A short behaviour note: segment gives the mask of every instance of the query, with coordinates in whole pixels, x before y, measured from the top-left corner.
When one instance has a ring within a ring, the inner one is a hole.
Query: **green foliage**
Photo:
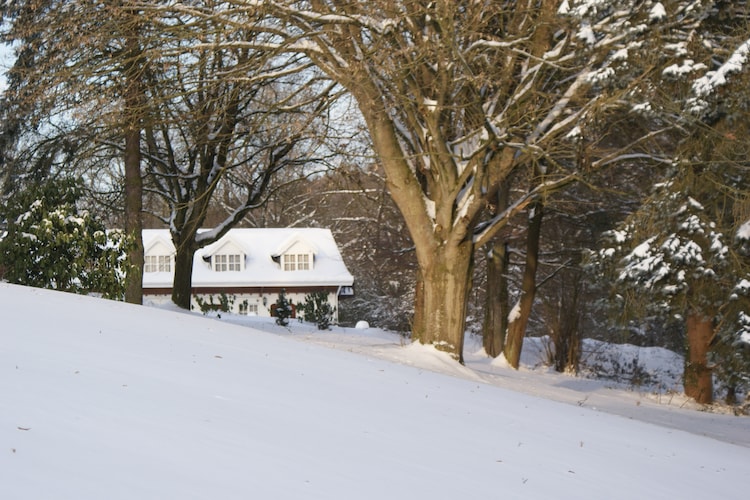
[[[615,307],[620,311],[622,322],[635,318],[665,325],[676,318],[684,321],[690,314],[700,314],[711,318],[715,328],[709,356],[715,375],[728,394],[750,388],[750,320],[750,262],[746,251],[742,249],[744,231],[737,230],[747,219],[743,198],[738,195],[746,184],[743,170],[730,162],[713,164],[711,170],[695,164],[681,164],[674,179],[661,185],[619,229],[610,233],[609,244],[593,259],[613,285]]]
[[[7,224],[7,231],[0,241],[0,267],[3,279],[17,284],[83,294],[98,294],[106,298],[122,299],[124,292],[124,279],[127,271],[126,256],[129,240],[124,234],[117,232],[107,233],[104,224],[86,211],[79,211],[75,204],[81,192],[75,180],[68,179],[50,181],[31,186],[11,196],[4,207],[0,208],[0,219]]]
[[[195,300],[203,314],[206,315],[210,312],[214,311],[227,312],[231,311],[235,300],[234,296],[229,296],[225,293],[221,293],[218,297],[218,302],[215,302],[213,294],[208,296],[208,300],[204,301],[200,296],[196,295]]]
[[[305,297],[305,302],[302,308],[305,321],[312,322],[317,324],[318,329],[325,330],[329,328],[333,319],[333,315],[335,310],[328,301],[328,293],[320,291],[309,294]]]
[[[285,289],[282,289],[279,294],[278,298],[276,302],[275,314],[276,318],[276,324],[283,326],[287,326],[292,315],[292,306],[291,302],[287,299]]]

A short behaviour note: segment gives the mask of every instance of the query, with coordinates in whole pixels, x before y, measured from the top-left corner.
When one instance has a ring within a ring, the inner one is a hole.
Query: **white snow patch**
[[[565,139],[570,140],[578,140],[582,138],[582,131],[580,127],[581,126],[575,126],[566,134]]]
[[[750,240],[750,220],[743,223],[738,229],[736,233],[735,238],[739,241],[745,241]]]
[[[665,76],[673,78],[678,78],[688,74],[706,69],[705,63],[695,63],[695,61],[691,59],[685,59],[680,65],[676,64],[673,64],[664,69],[662,73]]]
[[[700,411],[680,394],[625,391],[598,381],[521,367],[518,371],[499,366],[486,356],[466,354],[466,367],[433,348],[406,342],[394,333],[337,328],[319,333],[315,326],[294,322],[286,329],[262,318],[231,316],[216,320],[170,309],[164,310],[0,283],[3,323],[0,356],[0,468],[3,478],[3,497],[18,500],[46,498],[106,499],[205,498],[276,498],[377,499],[493,497],[502,483],[503,495],[515,498],[597,498],[622,499],[662,497],[691,498],[708,486],[716,498],[745,498],[750,458],[750,419]],[[648,354],[636,349],[639,366],[648,366]],[[525,359],[534,354],[531,342],[525,344]]]
[[[649,21],[653,22],[662,20],[666,18],[667,16],[666,10],[664,6],[661,2],[657,2],[651,9],[649,13]]]
[[[649,102],[645,102],[640,104],[634,105],[631,108],[633,112],[638,113],[647,114],[651,113],[652,109],[651,103]]]
[[[579,31],[576,35],[576,38],[580,39],[588,45],[594,45],[596,42],[596,37],[594,32],[590,25],[583,25]]]

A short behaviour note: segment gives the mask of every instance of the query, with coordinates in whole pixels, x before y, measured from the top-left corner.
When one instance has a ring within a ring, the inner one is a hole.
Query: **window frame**
[[[144,255],[144,273],[168,272],[172,272],[172,259],[171,255],[158,254],[154,255]]]
[[[243,258],[242,254],[231,254],[219,253],[221,254],[216,254],[211,257],[211,266],[213,271],[218,272],[237,272],[243,270]]]
[[[282,267],[283,271],[310,271],[313,267],[313,261],[311,253],[287,253],[282,255]]]

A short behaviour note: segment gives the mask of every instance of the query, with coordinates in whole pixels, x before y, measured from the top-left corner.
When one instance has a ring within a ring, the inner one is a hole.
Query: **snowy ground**
[[[2,499],[151,499],[318,498],[323,499],[442,498],[699,498],[707,495],[727,499],[745,499],[750,478],[750,418],[697,411],[676,399],[613,388],[599,382],[528,369],[515,371],[472,354],[463,368],[431,348],[402,344],[398,336],[377,330],[335,330],[321,333],[294,322],[288,330],[264,321],[245,326],[183,313],[0,284],[0,489]]]
[[[445,355],[425,346],[410,343],[398,334],[373,328],[365,330],[333,327],[328,331],[318,331],[314,325],[292,320],[287,328],[276,325],[272,319],[223,315],[220,321],[238,324],[301,341],[347,351],[500,387],[552,400],[575,405],[707,436],[732,443],[750,447],[750,418],[736,418],[730,409],[719,405],[708,407],[696,403],[682,394],[683,357],[661,348],[640,348],[629,345],[614,345],[590,340],[584,341],[582,365],[585,371],[616,372],[621,376],[629,371],[622,367],[635,361],[640,367],[639,372],[651,379],[651,383],[636,386],[626,380],[617,381],[587,378],[558,373],[546,367],[546,346],[543,339],[525,339],[521,370],[511,369],[504,360],[488,358],[477,339],[469,339],[465,362],[466,366],[461,366]]]

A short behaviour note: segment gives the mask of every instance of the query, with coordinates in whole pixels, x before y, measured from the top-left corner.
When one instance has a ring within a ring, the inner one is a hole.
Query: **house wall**
[[[241,306],[246,300],[251,310],[257,308],[257,316],[266,317],[271,317],[271,306],[275,304],[278,299],[281,287],[248,288],[244,287],[232,288],[214,287],[192,288],[191,310],[198,312],[202,311],[196,296],[205,303],[219,304],[222,293],[231,300],[230,313],[241,314]],[[286,296],[295,306],[304,304],[306,295],[318,291],[325,291],[328,295],[328,301],[334,309],[334,322],[338,322],[339,303],[338,298],[338,287],[298,287],[285,289]],[[144,289],[144,299],[156,304],[166,304],[171,302],[171,289],[164,288],[162,289]],[[256,314],[254,311],[248,314]]]

